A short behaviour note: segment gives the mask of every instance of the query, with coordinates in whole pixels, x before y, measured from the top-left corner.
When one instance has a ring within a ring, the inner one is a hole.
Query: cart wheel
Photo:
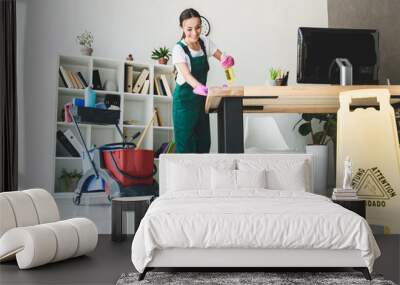
[[[80,203],[81,197],[79,196],[74,196],[73,198],[73,202],[75,205],[79,205]]]

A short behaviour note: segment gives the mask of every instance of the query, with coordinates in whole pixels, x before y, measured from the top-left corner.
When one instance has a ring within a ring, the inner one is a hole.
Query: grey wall
[[[329,27],[358,28],[367,28],[378,29],[380,34],[380,67],[379,78],[382,83],[386,83],[386,78],[390,78],[392,84],[400,84],[400,0],[328,0],[328,23]]]

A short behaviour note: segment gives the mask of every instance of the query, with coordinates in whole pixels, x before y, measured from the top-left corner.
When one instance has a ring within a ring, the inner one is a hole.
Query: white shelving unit
[[[53,167],[54,171],[52,175],[54,188],[50,190],[60,196],[65,196],[73,193],[63,192],[60,177],[63,169],[70,172],[74,170],[82,172],[82,159],[74,157],[56,157],[56,131],[71,129],[75,135],[80,140],[73,123],[65,123],[62,114],[65,103],[72,102],[73,98],[84,98],[84,89],[66,88],[59,75],[59,67],[62,66],[69,71],[81,72],[87,83],[91,86],[93,70],[98,70],[102,84],[108,79],[117,85],[117,91],[96,90],[96,102],[102,102],[106,94],[112,94],[120,96],[120,116],[119,127],[128,138],[139,131],[143,131],[153,114],[154,108],[157,107],[163,126],[151,126],[142,145],[143,149],[151,149],[155,151],[165,142],[173,141],[172,102],[172,97],[167,96],[155,95],[154,78],[162,74],[168,74],[169,86],[173,92],[175,84],[173,77],[173,66],[169,65],[147,64],[95,57],[85,56],[73,56],[59,55],[57,67],[58,80],[56,94],[55,118],[57,119],[53,135]],[[109,126],[86,124],[79,124],[83,136],[89,149],[94,145],[99,146],[108,143],[123,141],[114,126]],[[126,93],[124,89],[125,65],[132,65],[137,74],[144,69],[148,69],[150,83],[149,94]]]

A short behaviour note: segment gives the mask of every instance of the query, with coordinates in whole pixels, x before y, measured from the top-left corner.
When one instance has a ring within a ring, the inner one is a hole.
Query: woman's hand
[[[226,69],[232,67],[234,64],[234,58],[232,56],[226,55],[222,55],[221,58],[220,62],[223,68]]]
[[[198,94],[196,95],[207,96],[208,94],[208,87],[204,85],[201,84],[199,85],[193,89],[193,93]]]

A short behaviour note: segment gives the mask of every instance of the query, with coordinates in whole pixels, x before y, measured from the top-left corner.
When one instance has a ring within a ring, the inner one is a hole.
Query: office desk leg
[[[243,104],[242,98],[236,98],[231,97],[227,98],[223,98],[218,111],[218,153],[244,153],[243,138]]]

